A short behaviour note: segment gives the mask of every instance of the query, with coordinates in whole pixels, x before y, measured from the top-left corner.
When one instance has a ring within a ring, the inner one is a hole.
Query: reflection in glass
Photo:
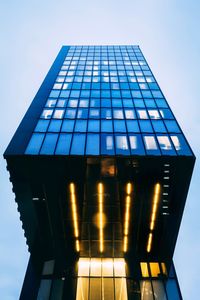
[[[54,151],[55,149],[58,136],[58,134],[51,133],[47,133],[49,134],[46,134],[42,147],[40,151],[40,154],[54,154]]]
[[[140,282],[141,298],[141,300],[154,300],[153,295],[151,284],[152,283],[148,280],[143,280],[141,281]]]

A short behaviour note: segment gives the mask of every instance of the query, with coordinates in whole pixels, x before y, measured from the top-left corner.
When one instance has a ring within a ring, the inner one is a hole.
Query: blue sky
[[[199,74],[200,64],[199,54],[200,50],[200,1],[170,0],[166,1],[156,0],[147,1],[143,0],[133,0],[115,1],[111,0],[91,1],[38,0],[20,1],[14,0],[12,1],[1,1],[0,8],[0,39],[1,43],[0,54],[1,109],[0,144],[0,265],[0,299],[9,300],[18,299],[28,259],[28,255],[25,240],[13,194],[5,162],[2,158],[2,154],[14,132],[45,76],[60,48],[64,44],[139,44],[172,109],[178,120],[196,155],[197,160],[180,231],[174,258],[179,280],[183,295],[186,300],[199,299],[200,239],[200,223],[199,219],[200,203],[198,196],[200,166],[199,162],[200,146],[199,88],[200,84]]]

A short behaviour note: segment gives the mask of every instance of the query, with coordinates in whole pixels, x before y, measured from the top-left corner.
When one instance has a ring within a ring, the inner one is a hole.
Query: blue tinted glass
[[[74,109],[68,108],[67,110],[66,108],[65,118],[74,119],[76,115],[76,109]]]
[[[113,125],[111,120],[102,120],[101,123],[101,131],[104,132],[112,132],[113,130]]]
[[[55,149],[58,136],[58,134],[51,133],[47,133],[49,134],[46,134],[42,147],[40,151],[40,154],[50,155],[55,153],[54,152]]]
[[[162,153],[164,155],[176,155],[176,153],[173,146],[171,141],[170,140],[169,136],[165,135],[157,135],[157,139]]]
[[[115,135],[115,140],[116,150],[116,154],[121,155],[129,155],[130,153],[128,141],[127,135]]]
[[[166,287],[168,299],[173,300],[181,300],[181,298],[179,294],[178,287],[176,281],[173,279],[168,279],[166,285]]]
[[[60,91],[56,91],[55,90],[51,91],[51,92],[49,96],[51,98],[57,98],[59,95]]]
[[[78,98],[80,95],[80,91],[78,90],[71,90],[70,97],[74,98]]]
[[[159,155],[161,154],[159,149],[158,146],[156,139],[154,135],[145,134],[144,136],[143,134],[143,140],[147,155]]]
[[[154,100],[148,99],[144,99],[144,100],[146,107],[151,108],[156,108],[156,105]]]
[[[47,130],[47,128],[49,124],[49,120],[39,120],[35,129],[35,131],[42,132],[46,132]]]
[[[168,120],[164,121],[168,131],[171,133],[172,132],[179,133],[180,131],[180,129],[176,121],[174,120]]]
[[[145,152],[141,136],[139,135],[131,135],[131,133],[129,136],[129,140],[131,152],[132,155],[144,155],[145,153]]]
[[[91,97],[100,98],[100,90],[92,90],[91,93]]]
[[[101,154],[106,155],[113,155],[115,154],[114,147],[114,140],[113,135],[109,134],[102,134],[101,137]]]
[[[88,109],[84,108],[80,109],[78,109],[77,118],[80,119],[87,119],[88,117]]]
[[[60,155],[65,155],[69,154],[71,141],[72,135],[73,134],[60,134],[59,137],[58,142],[56,148],[55,154]]]
[[[145,99],[145,97],[148,98],[152,98],[152,95],[150,91],[142,91],[142,95]]]
[[[79,107],[83,107],[87,108],[89,105],[89,100],[84,99],[86,100],[81,99],[79,102]]]
[[[176,150],[179,155],[192,155],[191,151],[185,139],[182,134],[176,134],[170,135],[171,138],[174,146]]]
[[[167,102],[163,99],[155,99],[156,103],[159,108],[168,108]]]
[[[100,100],[98,99],[91,99],[90,102],[90,107],[100,107]]]
[[[158,98],[163,98],[163,96],[161,92],[162,91],[152,91],[153,97]]]
[[[88,131],[93,132],[99,132],[100,130],[99,126],[100,128],[100,121],[98,120],[89,120],[88,123]]]
[[[126,130],[125,121],[123,120],[114,120],[114,131],[117,132],[126,132]]]
[[[101,110],[101,118],[106,119],[111,119],[112,117],[112,113],[111,109],[107,109],[103,108]]]
[[[71,154],[74,155],[84,155],[85,145],[85,141],[86,135],[84,134],[74,134],[73,137],[71,149]]]
[[[87,136],[86,153],[88,155],[99,155],[99,134],[88,134]]]
[[[75,130],[77,132],[86,132],[87,128],[87,120],[78,120],[76,121]]]
[[[146,120],[140,120],[139,123],[141,131],[144,132],[150,133],[153,132],[152,125],[151,127],[151,122]]]
[[[152,124],[155,132],[166,132],[166,129],[164,125],[163,121],[157,120],[152,120]]]
[[[123,99],[123,106],[129,108],[127,107],[131,107],[132,109],[133,105],[133,101],[130,99]]]
[[[101,99],[101,107],[111,107],[111,100],[109,99]]]
[[[161,109],[160,111],[162,118],[167,119],[173,119],[174,118],[170,110],[168,109]]]
[[[106,98],[110,98],[110,91],[108,90],[101,90],[101,97]]]
[[[64,98],[68,98],[70,93],[70,91],[61,91],[60,96],[60,97]]]
[[[48,130],[50,132],[59,132],[61,127],[62,121],[60,120],[51,120]]]
[[[133,132],[137,133],[140,132],[138,124],[138,121],[134,120],[126,120],[127,128],[128,132]]]
[[[135,99],[134,102],[135,107],[138,108],[145,108],[144,101],[140,99]]]
[[[38,133],[34,133],[31,138],[25,152],[25,154],[38,154],[43,141],[45,135],[43,134]]]
[[[63,123],[61,131],[64,132],[72,132],[74,127],[74,120],[64,120]]]
[[[112,99],[112,106],[115,107],[122,107],[122,103],[121,99]]]
[[[140,91],[132,91],[132,97],[135,98],[142,98],[142,95]]]
[[[131,94],[130,91],[126,90],[121,90],[122,96],[122,97],[127,98],[131,98]]]

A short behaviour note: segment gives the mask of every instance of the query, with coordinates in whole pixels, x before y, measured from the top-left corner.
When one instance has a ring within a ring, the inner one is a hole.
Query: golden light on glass
[[[128,238],[129,230],[130,216],[130,212],[131,196],[130,196],[132,192],[132,185],[130,182],[126,184],[126,192],[125,205],[125,209],[124,226],[124,233],[123,250],[125,252],[127,252],[128,248]]]
[[[99,234],[100,248],[100,252],[103,252],[104,245],[103,244],[104,237],[103,234],[104,221],[103,208],[103,198],[104,188],[102,183],[99,183],[98,186],[98,196],[99,212]]]
[[[153,203],[151,218],[150,225],[150,230],[154,230],[156,217],[158,206],[160,194],[160,185],[158,182],[155,186],[154,190]]]
[[[148,241],[147,246],[147,252],[149,253],[151,251],[152,243],[153,234],[151,233],[149,233]]]
[[[75,185],[74,183],[70,183],[70,187],[69,185],[70,191],[70,198],[71,202],[72,216],[73,222],[74,234],[75,238],[78,238],[79,236],[78,222],[77,207],[76,200],[75,189]],[[76,251],[79,252],[80,250],[80,245],[79,240],[76,240]]]

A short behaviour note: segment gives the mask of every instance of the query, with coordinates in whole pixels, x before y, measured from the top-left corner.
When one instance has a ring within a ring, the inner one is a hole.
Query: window
[[[174,145],[175,148],[179,155],[192,155],[191,151],[184,137],[182,136],[184,135],[179,134],[177,135],[172,135],[170,136]]]
[[[74,134],[73,137],[71,149],[71,154],[74,155],[84,155],[85,143],[85,134]]]
[[[146,262],[141,262],[140,265],[141,269],[142,277],[149,277],[149,275],[148,266]]]
[[[171,132],[179,133],[180,131],[180,129],[176,121],[174,120],[166,120],[164,121],[168,131]]]
[[[109,135],[103,134],[101,136],[101,154],[108,155],[113,155],[114,153],[114,142],[113,135]]]
[[[112,121],[110,120],[102,120],[101,123],[101,131],[104,132],[113,132],[113,128]]]
[[[88,131],[91,132],[99,132],[100,130],[100,121],[98,120],[89,120],[88,123]]]
[[[99,155],[99,135],[97,134],[88,134],[87,136],[86,153],[88,155]]]
[[[76,120],[75,131],[78,132],[86,132],[87,130],[87,120]]]
[[[176,281],[173,279],[168,279],[166,285],[166,287],[168,299],[171,299],[180,300],[181,298],[179,294],[178,287]]]
[[[38,133],[34,133],[31,138],[26,149],[25,154],[38,154],[43,141],[45,135],[43,134]]]
[[[46,103],[46,107],[51,107],[49,108],[54,107],[55,107],[56,103],[57,100],[52,99],[48,99]]]
[[[144,155],[145,153],[144,148],[141,137],[140,135],[129,135],[129,139],[131,150],[131,154],[134,155],[132,154],[139,155],[137,154]]]
[[[124,119],[123,112],[123,110],[121,109],[114,109],[113,112],[113,117],[116,119]]]
[[[114,131],[117,132],[126,132],[126,130],[125,121],[123,120],[114,120]]]
[[[64,120],[63,122],[61,131],[64,132],[72,132],[74,127],[74,120]]]
[[[53,110],[51,109],[44,109],[41,115],[41,118],[48,119],[50,119],[53,113]]]
[[[106,119],[111,119],[112,117],[112,113],[111,109],[102,108],[101,111],[101,118]]]
[[[157,137],[159,144],[162,154],[169,155],[176,155],[176,154],[168,136],[164,135],[166,136],[162,136],[161,135],[157,136]]]
[[[62,121],[60,120],[51,120],[48,130],[50,132],[59,132],[61,127]]]
[[[55,154],[60,155],[68,155],[70,150],[70,146],[71,142],[72,134],[60,134],[59,137],[56,149]]]
[[[88,115],[88,109],[84,108],[80,109],[78,109],[77,118],[80,119],[87,119]]]
[[[74,119],[76,114],[76,109],[74,109],[68,108],[67,110],[66,108],[65,118],[72,119]]]
[[[146,132],[149,133],[153,132],[152,125],[151,127],[151,122],[146,120],[139,120],[139,124],[142,132]]]
[[[49,124],[49,120],[39,120],[36,126],[34,131],[41,132],[46,132]]]
[[[164,125],[163,121],[159,120],[153,120],[152,123],[153,127],[155,132],[166,132],[166,129]]]
[[[55,109],[53,116],[53,118],[58,119],[62,119],[64,114],[64,110],[59,109]]]
[[[129,121],[131,120],[126,120],[127,128],[128,132],[133,132],[137,133],[140,132],[138,124],[138,121],[134,120]]]
[[[160,119],[160,116],[158,110],[148,110],[149,115],[151,119]]]
[[[55,149],[58,136],[58,134],[51,133],[47,133],[49,134],[46,134],[42,147],[40,151],[40,154],[49,155],[54,154],[54,151]]]
[[[160,109],[160,113],[163,119],[173,119],[173,116],[170,110],[168,109]]]
[[[149,280],[144,280],[140,281],[140,288],[142,296],[142,300],[153,300],[154,298],[153,299],[153,294],[151,285],[151,281]]]
[[[161,274],[158,262],[150,262],[150,266],[151,274],[152,277],[159,277]]]
[[[145,110],[137,110],[137,114],[139,119],[148,119],[147,111]]]
[[[148,135],[144,136],[143,136],[145,147],[148,155],[149,154],[160,154],[160,151],[159,150],[154,136]]]
[[[78,100],[74,100],[70,99],[68,102],[68,107],[72,107],[71,108],[79,106],[78,105]]]
[[[56,107],[66,107],[66,103],[67,101],[63,99],[59,99],[57,103]]]
[[[165,292],[164,286],[161,280],[152,280],[152,282],[154,293],[155,299],[158,299],[167,300]],[[171,299],[177,299],[175,298],[168,298]]]
[[[119,154],[126,155],[130,154],[129,151],[127,136],[125,135],[117,135],[115,136],[116,148],[116,154]]]
[[[90,109],[89,117],[92,118],[96,119],[97,118],[98,119],[100,115],[100,110],[98,109]]]

